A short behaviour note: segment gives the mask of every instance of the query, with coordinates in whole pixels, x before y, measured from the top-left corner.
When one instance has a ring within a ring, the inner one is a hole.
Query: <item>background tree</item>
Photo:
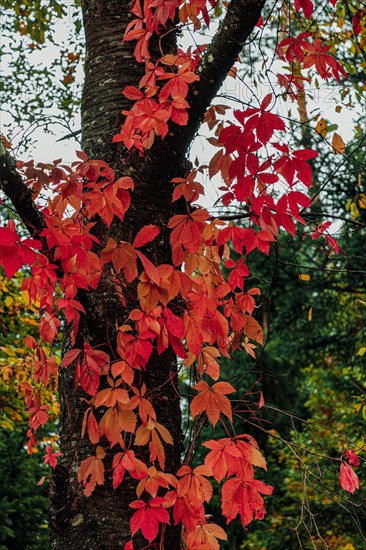
[[[23,277],[20,273],[16,278],[6,281],[2,276],[0,299],[1,329],[0,366],[0,466],[1,475],[0,490],[0,507],[2,520],[0,530],[0,547],[4,550],[12,548],[19,549],[37,550],[49,548],[48,523],[48,482],[41,486],[37,486],[38,481],[49,474],[48,469],[42,466],[46,449],[46,443],[41,449],[33,448],[29,454],[27,447],[29,426],[27,411],[24,401],[27,385],[34,382],[33,374],[37,369],[34,354],[25,346],[24,337],[37,336],[38,318],[37,308],[28,304],[26,292],[19,293]],[[43,399],[53,409],[47,428],[43,432],[44,441],[48,444],[56,442],[55,418],[58,414],[59,409],[55,394],[57,384],[53,383],[53,391],[50,384],[49,391],[43,391]]]

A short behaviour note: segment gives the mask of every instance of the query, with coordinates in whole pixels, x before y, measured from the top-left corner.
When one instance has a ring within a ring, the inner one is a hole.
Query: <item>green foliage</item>
[[[19,292],[23,276],[20,272],[11,282],[0,276],[0,329],[1,335],[0,358],[0,533],[0,550],[45,550],[49,549],[48,532],[48,483],[37,487],[37,483],[43,476],[47,476],[49,469],[43,466],[42,449],[29,455],[26,447],[28,424],[28,417],[26,413],[21,383],[29,381],[34,357],[24,344],[24,336],[37,334],[37,319],[35,307],[28,305],[27,292]],[[58,411],[58,405],[54,394],[48,393],[45,397],[51,405],[54,413]],[[43,434],[46,442],[55,438],[49,433],[53,426],[50,422],[45,428]]]
[[[45,473],[46,469],[39,465],[41,461],[39,455],[28,455],[25,446],[27,426],[23,423],[22,428],[18,425],[16,430],[0,429],[0,514],[1,518],[0,527],[0,550],[45,550],[49,547],[47,517],[48,506],[47,489],[47,484],[39,488],[36,483]]]

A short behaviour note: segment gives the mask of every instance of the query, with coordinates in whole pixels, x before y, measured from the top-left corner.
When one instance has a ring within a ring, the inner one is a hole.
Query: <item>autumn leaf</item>
[[[353,494],[357,488],[359,490],[359,483],[358,476],[347,462],[342,461],[340,468],[340,474],[339,479],[341,487],[345,490]]]
[[[198,356],[198,371],[201,376],[205,373],[210,376],[214,380],[218,380],[220,373],[220,366],[217,360],[220,356],[220,352],[216,348],[212,346],[206,346],[201,351]]]
[[[136,493],[139,499],[144,490],[152,497],[156,497],[159,490],[159,488],[168,488],[172,481],[173,476],[157,470],[153,465],[148,468],[147,476],[141,479],[136,489]]]
[[[258,409],[260,409],[264,407],[265,403],[264,396],[263,398],[263,394],[264,393],[260,392],[260,396],[258,404]]]
[[[346,146],[343,140],[339,134],[335,133],[334,134],[332,140],[332,145],[333,149],[336,154],[344,154],[345,152]]]
[[[315,130],[321,137],[325,138],[327,134],[328,130],[327,122],[323,119],[321,118],[317,123]]]
[[[120,452],[115,455],[113,459],[112,467],[113,471],[113,488],[116,489],[122,482],[124,478],[125,471],[128,471],[132,478],[139,480],[148,477],[148,469],[145,463],[140,460],[136,458],[134,451],[130,450],[126,450],[125,452]]]
[[[254,439],[245,433],[234,438],[225,438],[217,440],[210,440],[202,444],[211,450],[205,458],[205,465],[212,470],[214,478],[219,482],[225,477],[232,475],[238,475],[242,476],[246,472],[252,470],[252,466],[257,466],[266,469],[266,463],[263,456],[258,449]]]
[[[52,467],[50,468],[55,468],[57,464],[57,458],[62,455],[62,453],[57,451],[53,451],[51,446],[47,444],[46,449],[46,453],[43,458],[44,458],[44,460],[43,464],[48,464]]]
[[[359,459],[357,455],[352,449],[347,449],[342,455],[347,457],[350,464],[357,467],[358,465],[359,467],[360,463]]]
[[[302,9],[306,18],[310,19],[313,13],[314,9],[314,5],[312,1],[310,0],[295,0],[295,8],[296,12],[299,12],[301,8]]]
[[[160,230],[157,226],[153,225],[149,225],[145,226],[139,231],[134,240],[133,245],[134,248],[140,248],[149,242],[150,242],[156,238],[160,231]]]
[[[78,481],[81,482],[82,480],[84,487],[84,493],[86,496],[90,496],[94,490],[97,484],[101,485],[104,484],[104,467],[103,460],[106,455],[105,451],[102,447],[98,446],[96,449],[96,455],[87,458],[81,462],[78,471]]]
[[[200,506],[204,501],[209,502],[213,493],[213,489],[211,483],[206,476],[211,476],[213,471],[206,465],[197,466],[193,471],[189,465],[184,465],[178,470],[176,475],[179,479],[176,490],[179,497],[187,496],[190,502],[196,507]]]
[[[135,441],[135,445],[145,445],[149,442],[150,458],[152,462],[157,459],[162,470],[164,470],[165,464],[165,453],[163,444],[161,440],[170,445],[173,445],[173,440],[171,435],[167,429],[161,424],[155,421],[150,417],[146,425],[147,426],[139,426],[136,431]]]
[[[205,222],[209,216],[207,210],[203,209],[198,209],[190,215],[177,215],[170,219],[167,226],[168,228],[172,229],[171,238],[171,243],[173,247],[178,244],[183,245],[186,250],[192,252],[197,252],[201,242],[203,231],[205,227]]]
[[[170,524],[169,514],[164,505],[164,499],[160,497],[153,498],[147,503],[141,500],[136,500],[130,503],[130,507],[136,510],[130,521],[130,526],[132,535],[135,535],[140,529],[144,537],[151,543],[158,535],[159,527],[161,523],[166,524]]]
[[[188,532],[186,540],[188,550],[197,550],[201,549],[214,550],[220,550],[220,545],[218,540],[227,540],[227,535],[222,527],[204,520],[199,522],[195,528],[193,532]]]
[[[51,345],[58,334],[58,330],[61,324],[60,320],[55,316],[51,314],[46,311],[43,316],[40,323],[40,334],[43,342],[49,342]]]
[[[217,424],[221,413],[228,417],[231,422],[232,420],[232,412],[230,400],[225,396],[236,391],[228,382],[218,382],[210,387],[206,382],[202,380],[192,388],[200,393],[194,397],[191,403],[191,413],[193,418],[202,413],[205,412],[214,426]]]
[[[82,430],[81,437],[83,438],[86,432],[87,432],[90,440],[93,444],[97,444],[99,442],[100,436],[98,427],[98,423],[94,415],[92,407],[89,407],[84,414],[82,426]]]
[[[134,412],[125,408],[117,403],[114,407],[107,409],[100,421],[99,426],[100,436],[105,435],[112,447],[118,443],[121,444],[122,442],[121,432],[135,433],[137,418]]]
[[[239,513],[243,526],[247,525],[254,519],[263,519],[265,514],[264,501],[261,495],[271,495],[273,491],[273,487],[266,484],[259,480],[253,479],[242,479],[234,477],[234,478],[226,481],[222,488],[222,513],[227,519],[227,523],[231,522]]]

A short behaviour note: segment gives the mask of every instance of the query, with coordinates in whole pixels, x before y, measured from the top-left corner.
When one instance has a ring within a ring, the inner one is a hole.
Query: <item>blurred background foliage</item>
[[[0,16],[2,27],[2,38],[0,46],[0,59],[3,71],[0,87],[2,97],[3,131],[9,139],[15,141],[23,154],[32,141],[32,134],[36,128],[42,128],[43,132],[60,132],[60,127],[69,132],[73,129],[80,105],[83,44],[81,12],[81,0],[72,1],[42,0],[0,0]]]
[[[24,273],[18,273],[16,277],[9,282],[0,272],[0,453],[0,550],[45,550],[49,548],[48,527],[48,474],[50,468],[43,466],[43,456],[46,444],[50,444],[57,449],[57,417],[60,409],[57,400],[57,384],[56,380],[46,389],[38,384],[39,389],[42,393],[42,400],[51,407],[50,421],[43,427],[40,445],[29,452],[27,445],[29,424],[24,401],[25,384],[33,382],[32,369],[35,362],[34,352],[26,347],[24,340],[27,335],[37,337],[38,313],[36,306],[28,306],[27,291],[20,291]],[[37,486],[42,477],[47,477],[43,485]]]

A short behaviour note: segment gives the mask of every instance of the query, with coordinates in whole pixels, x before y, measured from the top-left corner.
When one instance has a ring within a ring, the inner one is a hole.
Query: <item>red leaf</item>
[[[225,482],[222,489],[222,510],[223,514],[227,519],[227,524],[240,514],[243,526],[247,525],[254,519],[263,519],[265,514],[264,503],[261,494],[271,495],[273,491],[273,487],[266,484],[259,480],[253,479],[246,479],[234,478]]]
[[[43,463],[44,465],[48,464],[53,468],[55,468],[57,464],[57,457],[62,456],[62,452],[53,452],[51,446],[47,445],[46,448],[46,453],[43,458],[44,458],[44,462]]]
[[[133,243],[133,247],[135,248],[139,248],[152,241],[156,238],[160,231],[159,227],[151,224],[150,225],[144,226],[137,234]]]
[[[81,352],[82,350],[76,348],[69,351],[63,356],[62,361],[62,367],[66,367],[70,365],[78,356]]]
[[[343,461],[340,467],[340,475],[339,479],[341,487],[348,492],[353,493],[357,489],[359,489],[359,483],[358,476],[350,466],[349,464]]]
[[[40,323],[40,335],[43,342],[48,341],[52,345],[53,340],[55,339],[58,334],[58,329],[61,324],[60,320],[50,314],[46,311],[43,316]]]
[[[228,382],[217,382],[211,388],[205,381],[201,381],[192,388],[200,392],[200,393],[194,397],[191,403],[191,413],[193,418],[204,411],[214,426],[217,424],[221,412],[232,421],[232,411],[230,401],[226,396],[226,394],[230,394],[236,391]]]
[[[262,392],[260,392],[260,396],[258,404],[258,409],[261,409],[265,404],[265,402]]]
[[[122,92],[123,95],[128,99],[133,100],[135,101],[139,99],[144,98],[144,96],[143,92],[134,86],[128,85],[130,86],[126,86]]]
[[[348,459],[350,464],[357,467],[358,466],[360,465],[359,459],[356,453],[352,450],[347,450],[342,454],[346,456],[347,456]]]
[[[161,277],[159,271],[146,256],[139,251],[136,252],[142,263],[146,273],[150,280],[157,285],[160,285],[161,279]]]
[[[133,536],[140,528],[143,535],[150,543],[157,537],[159,529],[159,523],[169,524],[170,523],[168,511],[163,506],[165,500],[161,497],[155,497],[147,503],[141,500],[133,501],[130,505],[131,508],[138,509],[133,515],[130,521],[130,527]]]
[[[298,12],[302,9],[303,9],[304,14],[307,19],[310,19],[312,15],[314,9],[314,5],[312,1],[310,0],[295,0],[295,11]]]

